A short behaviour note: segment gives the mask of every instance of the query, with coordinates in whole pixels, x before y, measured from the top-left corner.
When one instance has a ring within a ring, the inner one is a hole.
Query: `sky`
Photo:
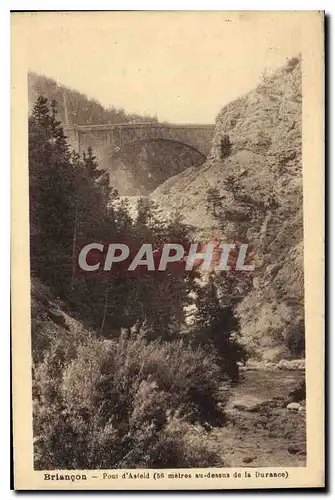
[[[264,72],[268,73],[285,63],[286,59],[301,52],[301,13],[195,12],[124,12],[93,13],[73,12],[69,13],[37,13],[15,14],[17,23],[22,24],[22,36],[26,37],[27,62],[29,70],[56,79],[59,84],[65,85],[96,99],[106,107],[120,107],[131,113],[157,115],[159,120],[177,123],[214,123],[216,115],[224,105],[248,91],[260,82]]]

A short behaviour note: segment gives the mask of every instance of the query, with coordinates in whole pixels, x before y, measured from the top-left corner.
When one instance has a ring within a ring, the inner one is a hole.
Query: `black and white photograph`
[[[162,489],[198,488],[245,487],[242,479],[234,487],[228,482],[238,478],[286,487],[285,481],[297,469],[305,469],[316,457],[307,445],[306,417],[315,386],[308,384],[306,353],[313,358],[313,348],[307,349],[306,334],[315,350],[322,350],[322,329],[306,330],[306,289],[313,283],[306,273],[306,228],[305,159],[312,158],[304,153],[304,99],[310,100],[314,89],[303,85],[305,75],[322,86],[322,44],[323,16],[321,12],[22,12],[12,13],[12,32],[18,40],[25,31],[26,61],[23,104],[26,108],[26,201],[28,282],[29,346],[29,400],[31,404],[31,468],[39,478],[39,489],[85,488],[106,489],[140,489],[151,480],[162,481]],[[320,43],[315,45],[319,63],[312,76],[305,40],[307,25]],[[317,464],[313,481],[322,484],[322,472]],[[14,429],[20,426],[20,416],[14,412]],[[316,147],[321,147],[322,137],[315,135]],[[322,159],[314,168],[323,171]]]

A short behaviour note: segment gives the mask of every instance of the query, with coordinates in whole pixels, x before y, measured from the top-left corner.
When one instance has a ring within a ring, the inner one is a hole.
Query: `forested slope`
[[[135,114],[128,114],[124,109],[111,108],[107,109],[94,99],[90,99],[85,95],[75,90],[59,84],[53,79],[45,76],[39,75],[33,72],[28,72],[28,97],[29,109],[31,110],[38,97],[43,96],[47,97],[49,101],[55,100],[57,104],[58,116],[63,124],[77,125],[106,124],[133,122],[153,121],[157,121],[157,117],[143,116]],[[64,101],[66,103],[68,117],[66,121]]]

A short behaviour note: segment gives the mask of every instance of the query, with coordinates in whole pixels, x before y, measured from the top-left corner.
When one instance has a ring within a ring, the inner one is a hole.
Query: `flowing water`
[[[240,383],[231,387],[226,405],[227,425],[221,428],[215,428],[210,433],[210,440],[213,450],[220,454],[225,465],[233,467],[253,467],[304,466],[306,458],[305,431],[305,411],[293,412],[286,408],[288,394],[304,376],[304,372],[282,370],[278,371],[258,370],[243,371]],[[253,406],[261,404],[261,409],[257,411],[249,411]]]

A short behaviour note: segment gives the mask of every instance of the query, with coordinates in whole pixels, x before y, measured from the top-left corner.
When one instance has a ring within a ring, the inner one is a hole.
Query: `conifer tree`
[[[212,212],[213,216],[216,217],[218,216],[217,209],[221,207],[220,194],[217,188],[209,188],[207,192],[206,205],[207,203],[207,210]]]
[[[238,378],[238,361],[245,361],[245,351],[239,342],[239,323],[232,306],[228,304],[222,304],[218,296],[218,292],[213,277],[210,277],[208,283],[203,286],[199,286],[197,292],[197,310],[195,326],[191,335],[191,341],[197,344],[210,347],[217,353],[220,365],[223,373],[227,373],[235,382]]]
[[[70,163],[70,156],[64,133],[60,123],[56,118],[55,103],[49,105],[47,98],[39,97],[29,120],[29,160],[30,194],[31,248],[32,267],[42,275],[51,286],[55,287],[57,293],[64,292],[68,283],[71,271],[71,250],[74,220],[75,181],[75,173]]]

